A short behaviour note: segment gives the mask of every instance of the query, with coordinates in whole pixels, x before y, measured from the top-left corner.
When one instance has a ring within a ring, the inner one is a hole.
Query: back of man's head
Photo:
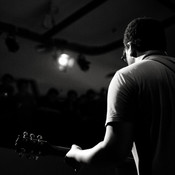
[[[155,19],[147,17],[141,17],[133,20],[128,24],[125,30],[124,35],[123,44],[124,42],[125,47],[127,47],[127,43],[130,42],[133,44],[138,51],[158,50],[162,50],[165,51],[166,49],[166,40],[164,28],[163,29],[162,23]]]

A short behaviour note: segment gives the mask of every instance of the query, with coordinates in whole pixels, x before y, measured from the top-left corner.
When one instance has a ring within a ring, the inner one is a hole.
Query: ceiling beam
[[[3,22],[0,21],[0,31],[3,32],[9,33],[13,33],[18,36],[23,38],[31,40],[42,44],[49,48],[54,47],[52,48],[56,47],[59,49],[66,49],[77,52],[82,53],[89,55],[97,55],[104,54],[111,51],[118,49],[123,46],[123,42],[121,41],[124,39],[120,39],[110,43],[102,45],[96,46],[89,46],[76,43],[72,43],[67,41],[68,40],[58,39],[60,38],[53,39],[51,38],[45,39],[44,40],[42,35],[32,31],[28,30],[24,28],[18,27],[14,25]],[[162,21],[163,25],[165,28],[165,29],[175,24],[175,15],[172,16]]]
[[[43,34],[43,38],[47,38],[51,37],[64,29],[79,19],[101,5],[108,0],[94,0],[90,2],[72,14],[64,20],[56,25],[51,29]]]
[[[42,37],[41,35],[37,33],[21,27],[18,27],[12,24],[7,23],[0,21],[0,30],[1,32],[5,32],[11,34],[17,35],[17,36],[31,40],[38,42],[43,42]]]

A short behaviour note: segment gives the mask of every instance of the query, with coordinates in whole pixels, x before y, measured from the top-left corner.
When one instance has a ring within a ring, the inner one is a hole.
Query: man
[[[125,30],[123,42],[124,44],[124,53],[123,58],[128,64],[128,66],[117,71],[112,80],[109,86],[107,101],[106,132],[103,140],[92,148],[83,150],[78,145],[72,145],[71,149],[66,155],[66,162],[72,166],[77,164],[98,166],[119,165],[127,158],[131,150],[133,149],[133,154],[139,175],[175,175],[175,59],[166,55],[166,43],[164,31],[159,21],[151,18],[144,17],[142,18],[137,18],[130,22]]]

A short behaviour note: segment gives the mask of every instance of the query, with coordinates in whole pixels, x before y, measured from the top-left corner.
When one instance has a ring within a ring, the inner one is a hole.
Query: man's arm
[[[92,148],[83,150],[79,147],[75,145],[73,145],[69,152],[66,155],[66,159],[72,161],[66,161],[69,162],[75,162],[86,165],[99,166],[97,165],[103,166],[120,165],[127,157],[131,151],[133,144],[133,124],[129,122],[112,122],[114,123],[109,123],[106,127],[106,131],[105,135],[104,140],[100,142]]]

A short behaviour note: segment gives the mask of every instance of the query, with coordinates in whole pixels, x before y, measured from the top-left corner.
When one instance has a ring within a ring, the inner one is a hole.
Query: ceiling
[[[0,29],[1,33],[0,38],[1,69],[0,73],[2,74],[7,71],[19,77],[23,75],[27,77],[35,78],[42,84],[46,84],[45,80],[48,80],[48,84],[52,85],[49,75],[58,80],[59,78],[59,86],[66,80],[75,81],[76,87],[78,86],[79,82],[83,83],[83,87],[94,88],[96,83],[98,87],[105,86],[110,82],[105,77],[105,75],[109,74],[115,70],[120,68],[125,65],[118,59],[116,61],[116,57],[120,57],[122,48],[122,40],[124,29],[129,21],[136,17],[143,16],[149,16],[154,17],[162,21],[165,27],[171,29],[175,26],[175,4],[174,0],[124,0],[120,1],[114,0],[32,0],[0,0]],[[49,55],[55,48],[68,51],[75,55],[82,52],[90,61],[92,66],[87,74],[78,70],[78,68],[71,72],[69,72],[66,75],[54,73],[54,68],[46,68],[52,64],[45,57]],[[5,39],[7,34],[15,34],[20,46],[18,53],[11,53],[5,48],[3,39]],[[26,63],[30,64],[31,67],[22,65]],[[12,57],[17,59],[12,61]],[[61,88],[65,88],[66,84]],[[24,53],[26,58],[24,60]],[[41,59],[43,63],[40,62]]]

